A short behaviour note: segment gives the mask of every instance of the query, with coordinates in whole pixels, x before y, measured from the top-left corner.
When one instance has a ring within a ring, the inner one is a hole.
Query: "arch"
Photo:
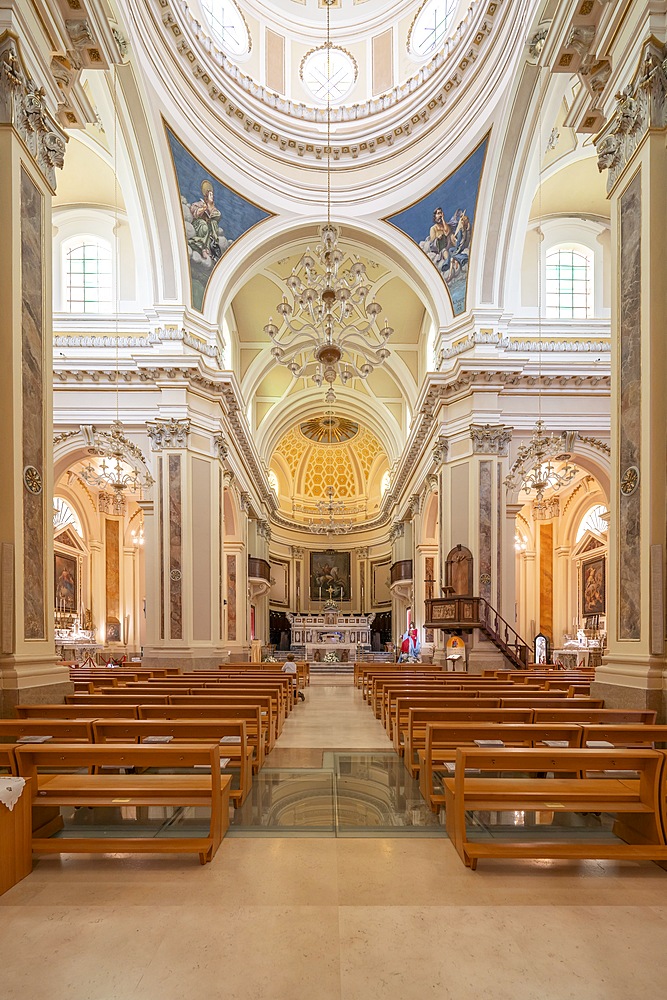
[[[451,596],[472,596],[474,585],[474,562],[472,552],[465,546],[458,544],[451,549],[447,556],[445,564],[445,590]]]
[[[439,494],[437,490],[429,494],[426,500],[422,522],[423,528],[423,533],[422,542],[439,544],[438,532],[439,512]]]
[[[231,538],[238,539],[238,529],[240,522],[239,518],[240,512],[234,491],[231,487],[225,487],[223,493],[224,522],[225,526],[225,539]]]

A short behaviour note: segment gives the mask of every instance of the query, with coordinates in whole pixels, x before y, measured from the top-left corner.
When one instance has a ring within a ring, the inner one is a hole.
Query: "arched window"
[[[390,471],[386,470],[382,477],[381,481],[380,490],[383,496],[391,486],[391,480]]]
[[[67,311],[83,313],[103,313],[112,311],[112,267],[111,248],[107,242],[95,237],[82,236],[69,241],[63,247],[64,306]]]
[[[551,318],[578,319],[592,317],[594,309],[593,288],[593,252],[582,246],[563,245],[551,248],[546,254],[546,316]]]
[[[268,473],[268,479],[270,487],[274,491],[277,496],[279,495],[279,483],[277,475],[273,469],[270,469]]]
[[[583,516],[576,535],[575,544],[580,541],[586,531],[590,531],[597,535],[604,535],[607,531],[608,525],[601,515],[606,513],[606,508],[599,504],[590,508]]]
[[[63,498],[55,496],[53,500],[53,522],[54,532],[57,534],[61,533],[66,527],[71,526],[81,538],[83,534],[79,518],[68,503]]]
[[[432,55],[439,49],[454,27],[454,15],[460,0],[428,0],[421,7],[410,29],[408,37],[408,50],[414,56],[421,58]]]
[[[251,46],[251,37],[246,23],[240,9],[233,0],[201,0],[201,5],[215,40],[230,54],[236,56],[244,56],[249,53]]]

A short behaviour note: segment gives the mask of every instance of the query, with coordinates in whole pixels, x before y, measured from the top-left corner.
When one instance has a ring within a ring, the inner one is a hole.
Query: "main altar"
[[[342,614],[335,603],[329,601],[320,614],[287,614],[288,619],[292,627],[292,646],[305,646],[306,660],[323,659],[328,652],[333,652],[342,660],[354,661],[359,647],[369,649],[371,638],[371,625],[375,617],[375,614],[361,615]]]

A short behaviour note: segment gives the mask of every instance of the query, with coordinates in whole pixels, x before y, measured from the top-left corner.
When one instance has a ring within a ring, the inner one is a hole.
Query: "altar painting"
[[[415,242],[429,259],[444,281],[452,304],[453,313],[456,317],[465,311],[470,256],[480,182],[488,143],[488,134],[465,161],[436,187],[408,208],[384,220],[397,228]]]
[[[231,244],[254,226],[272,215],[241,196],[219,180],[194,157],[169,129],[165,126],[175,172],[183,216],[191,286],[192,307],[202,313],[205,293],[213,271]]]
[[[336,602],[351,600],[350,574],[350,552],[310,552],[310,601],[325,601],[332,600]]]
[[[62,553],[54,553],[54,586],[55,608],[59,611],[76,613],[79,603],[77,599],[78,584],[77,573],[78,567],[76,558]]]
[[[606,610],[605,592],[606,588],[605,556],[583,562],[582,567],[582,616],[588,616],[604,614]]]

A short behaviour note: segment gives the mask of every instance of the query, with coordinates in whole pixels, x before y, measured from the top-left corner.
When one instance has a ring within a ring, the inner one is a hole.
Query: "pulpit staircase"
[[[510,662],[517,669],[527,669],[531,658],[532,649],[518,634],[514,628],[484,598],[468,596],[450,596],[441,598],[427,599],[425,603],[425,627],[442,629],[448,632],[470,632],[474,627],[478,629],[493,642],[496,647]]]

